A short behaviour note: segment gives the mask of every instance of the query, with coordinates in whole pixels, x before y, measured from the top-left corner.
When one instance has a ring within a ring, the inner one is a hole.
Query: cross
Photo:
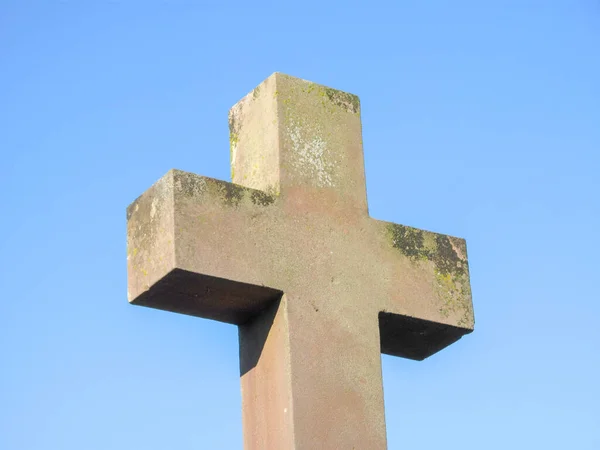
[[[368,213],[359,100],[353,95],[276,72],[230,109],[231,183],[172,169],[128,207],[128,299],[133,304],[236,324],[239,334],[244,441],[245,449],[375,449],[386,449],[381,353],[422,361],[473,330],[474,323],[465,240],[371,218]]]

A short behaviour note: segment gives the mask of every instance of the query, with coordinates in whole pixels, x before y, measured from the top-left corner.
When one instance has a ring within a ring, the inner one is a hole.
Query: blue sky
[[[63,1],[0,0],[0,287],[0,449],[233,449],[242,447],[237,332],[233,326],[127,305],[126,293],[125,207],[172,167],[229,181],[228,109],[275,70],[357,94],[361,97],[369,207],[373,217],[467,238],[476,318],[476,332],[422,363],[383,356],[387,428],[390,449],[600,449],[600,247],[597,236],[600,225],[600,4],[595,0],[569,0],[304,2]]]

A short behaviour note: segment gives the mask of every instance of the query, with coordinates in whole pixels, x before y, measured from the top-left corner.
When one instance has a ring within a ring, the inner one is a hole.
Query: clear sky
[[[476,321],[476,331],[423,363],[383,356],[387,429],[390,449],[600,449],[600,246],[597,238],[600,227],[600,4],[597,0],[347,1],[258,2],[254,1],[67,1],[1,0],[0,13],[0,450],[233,449],[242,447],[237,330],[233,326],[127,305],[125,207],[172,167],[229,181],[228,109],[275,70],[357,94],[361,97],[369,207],[373,217],[467,238]]]

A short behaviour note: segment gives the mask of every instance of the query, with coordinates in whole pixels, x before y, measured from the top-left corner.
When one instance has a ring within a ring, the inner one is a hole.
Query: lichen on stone
[[[465,266],[465,262],[459,256],[453,246],[448,236],[437,234],[435,238],[436,246],[436,250],[431,257],[438,271],[443,274],[451,274],[460,275],[464,274]]]
[[[177,171],[175,175],[175,185],[177,189],[187,197],[194,197],[199,196],[204,194],[208,188],[208,178],[195,175],[190,173]]]
[[[237,148],[239,139],[239,129],[240,125],[236,119],[236,112],[233,108],[229,113],[229,131],[230,153],[231,177],[232,181],[234,179]]]
[[[237,184],[197,175],[185,172],[177,172],[175,184],[178,191],[187,197],[203,197],[209,201],[213,199],[218,200],[224,205],[230,207],[238,207],[245,201],[250,202],[255,205],[262,206],[267,206],[275,203],[276,195],[272,187],[266,192],[245,187]]]
[[[132,217],[133,213],[139,209],[139,202],[143,195],[140,195],[127,207],[126,212],[126,219],[128,220]]]
[[[406,257],[413,259],[429,259],[430,255],[430,251],[425,246],[423,231],[418,229],[396,224],[389,224],[388,228],[391,235],[392,245],[403,253]]]
[[[331,102],[338,106],[343,108],[352,113],[357,114],[360,112],[360,102],[358,96],[342,91],[330,88],[325,87],[324,90],[327,97]]]
[[[275,202],[275,197],[264,192],[255,190],[257,191],[252,192],[250,197],[253,203],[253,204],[261,206],[267,206]]]
[[[305,126],[300,118],[289,118],[287,122],[287,133],[292,144],[293,154],[295,158],[295,164],[302,175],[310,177],[316,182],[317,186],[324,187],[330,187],[334,186],[334,167],[331,161],[328,160],[327,155],[328,150],[326,141],[317,128]]]
[[[237,207],[244,197],[247,190],[241,186],[232,183],[224,182],[217,180],[212,181],[218,186],[219,193],[221,198],[225,205],[230,206]]]
[[[396,224],[388,224],[388,233],[392,242],[392,246],[397,249],[414,263],[427,262],[433,264],[434,276],[434,288],[442,302],[439,308],[440,315],[447,318],[452,314],[460,314],[458,326],[471,327],[473,324],[473,316],[466,249],[464,240],[444,235],[424,231],[414,228]]]

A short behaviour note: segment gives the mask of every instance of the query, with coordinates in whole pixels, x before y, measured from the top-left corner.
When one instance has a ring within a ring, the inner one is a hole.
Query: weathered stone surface
[[[424,359],[472,331],[474,324],[465,240],[373,219],[368,216],[363,160],[359,101],[356,96],[276,73],[233,107],[230,113],[232,184],[173,169],[128,208],[128,247],[129,299],[131,303],[223,321],[239,325],[245,444],[247,449],[386,448],[380,352],[415,359]]]

